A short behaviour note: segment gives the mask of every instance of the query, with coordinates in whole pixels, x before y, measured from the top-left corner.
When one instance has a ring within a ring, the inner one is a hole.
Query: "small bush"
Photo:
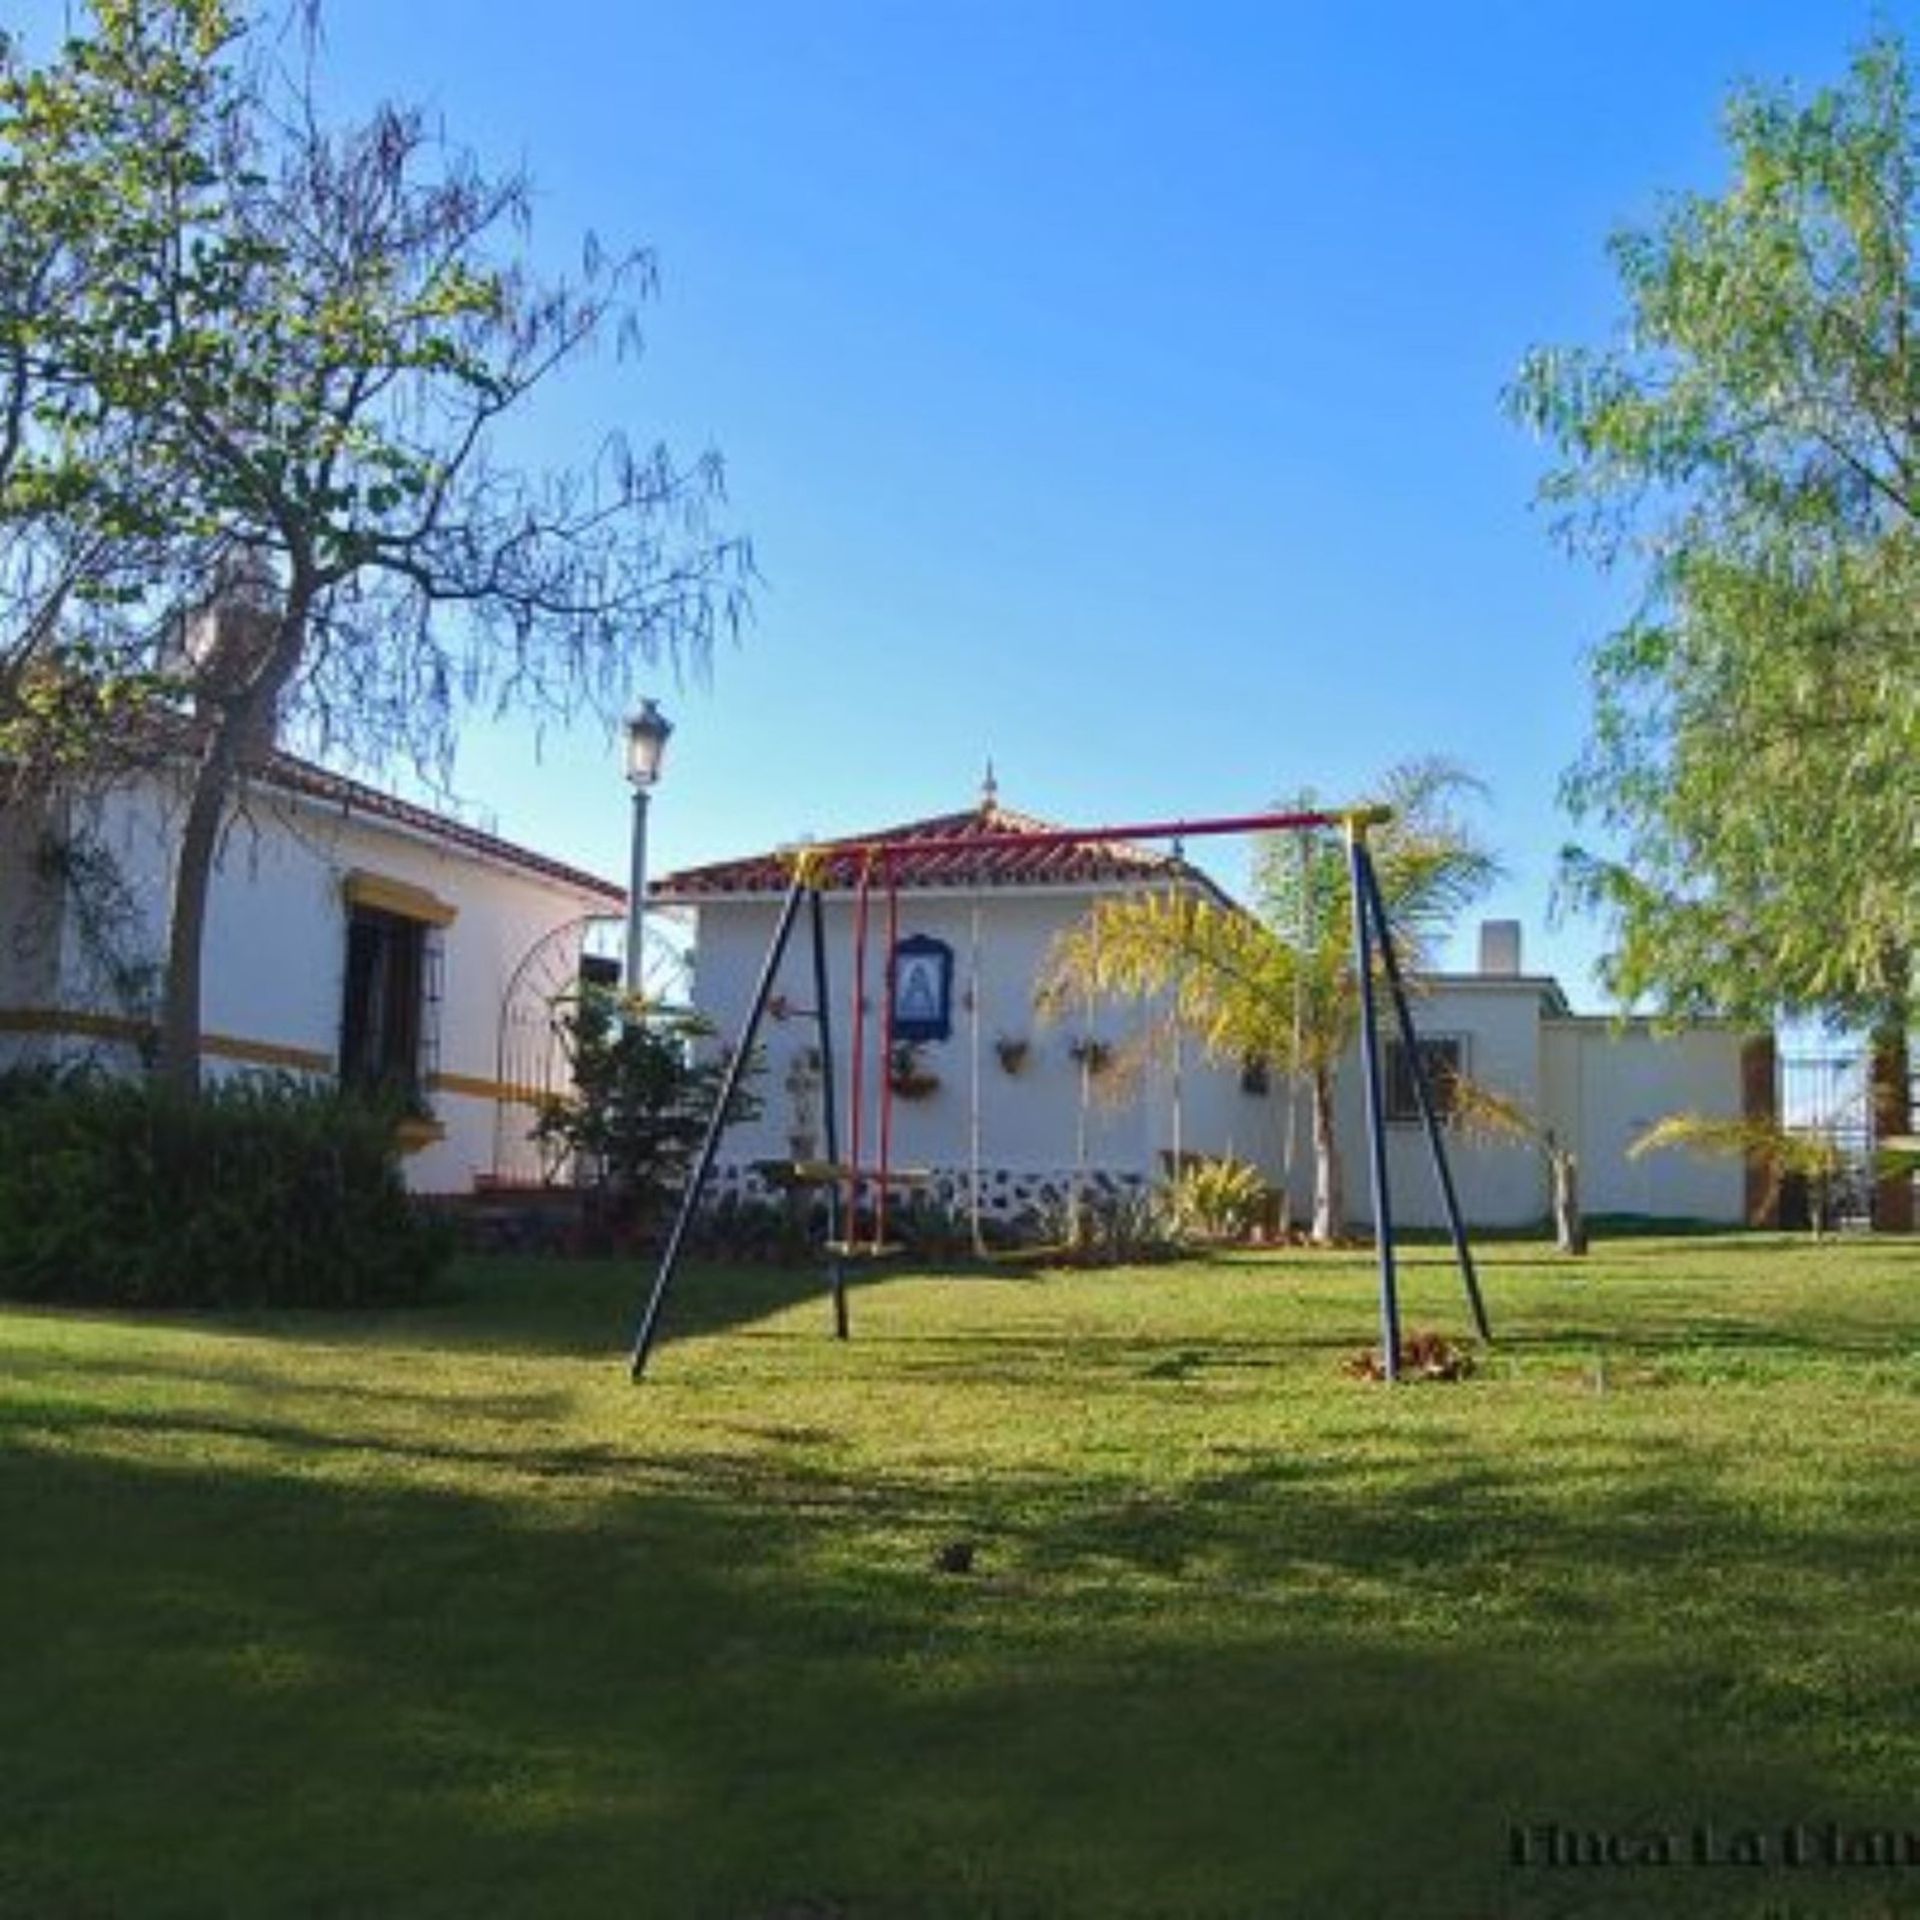
[[[1196,1157],[1181,1167],[1168,1186],[1166,1205],[1180,1237],[1239,1240],[1250,1237],[1265,1224],[1275,1196],[1272,1187],[1254,1166],[1230,1157]]]
[[[718,1261],[800,1266],[823,1258],[824,1209],[815,1203],[780,1201],[729,1194],[704,1205],[692,1224],[686,1250],[698,1257]]]
[[[536,1138],[599,1191],[588,1237],[602,1251],[624,1251],[642,1242],[668,1217],[694,1161],[729,1072],[726,1058],[699,1059],[696,1049],[714,1033],[710,1022],[689,1010],[666,1007],[617,990],[585,984],[560,1019],[572,1065],[574,1091],[546,1103],[534,1130]],[[728,1117],[731,1125],[756,1118],[761,1106],[750,1084],[763,1065],[756,1057],[734,1094]]]
[[[1137,1264],[1172,1257],[1177,1250],[1161,1195],[1146,1189],[1090,1187],[1076,1195],[1071,1186],[1058,1197],[1043,1199],[1033,1213],[1032,1235],[1073,1263],[1090,1266]]]
[[[254,1076],[218,1082],[188,1101],[151,1082],[83,1072],[0,1075],[0,1294],[24,1300],[157,1308],[290,1306],[349,1307],[417,1300],[431,1283],[451,1249],[448,1233],[414,1211],[399,1175],[392,1110],[287,1077]]]
[[[967,1256],[973,1249],[971,1222],[965,1207],[936,1193],[909,1192],[902,1195],[888,1208],[887,1239],[901,1245],[908,1253],[926,1259],[953,1259]]]

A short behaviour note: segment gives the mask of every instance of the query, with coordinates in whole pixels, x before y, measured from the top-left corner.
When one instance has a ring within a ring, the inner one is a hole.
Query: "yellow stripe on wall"
[[[155,1030],[152,1024],[125,1016],[80,1009],[35,1007],[27,1008],[0,1008],[0,1032],[103,1039],[138,1045],[151,1038]],[[202,1035],[202,1051],[207,1054],[244,1063],[312,1073],[331,1073],[335,1064],[331,1054],[285,1044],[214,1032]]]
[[[137,1045],[152,1038],[153,1025],[122,1015],[53,1007],[0,1008],[0,1033],[100,1039]],[[201,1039],[204,1054],[248,1064],[316,1074],[331,1074],[335,1069],[334,1057],[324,1052],[271,1041],[210,1032]],[[426,1078],[428,1091],[537,1108],[553,1097],[549,1089],[454,1071],[435,1071]]]

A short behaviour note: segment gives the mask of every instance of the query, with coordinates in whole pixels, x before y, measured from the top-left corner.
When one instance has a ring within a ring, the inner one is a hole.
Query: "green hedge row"
[[[249,1077],[216,1082],[188,1101],[150,1082],[84,1072],[0,1074],[0,1295],[20,1300],[137,1307],[352,1307],[417,1300],[448,1257],[450,1237],[411,1206],[398,1170],[393,1112],[290,1078]]]

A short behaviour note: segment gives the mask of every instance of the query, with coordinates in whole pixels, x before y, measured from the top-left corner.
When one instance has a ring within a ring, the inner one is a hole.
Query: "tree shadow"
[[[226,1418],[217,1431],[275,1454],[265,1466],[187,1463],[207,1424],[194,1413],[155,1413],[132,1428],[152,1458],[126,1457],[124,1417],[37,1434],[0,1451],[3,1643],[21,1651],[0,1694],[0,1912],[47,1913],[790,1916],[1398,1914],[1429,1915],[1896,1913],[1915,1885],[1889,1874],[1553,1863],[1547,1834],[1674,1837],[1821,1822],[1909,1824],[1916,1670],[1911,1638],[1885,1631],[1911,1601],[1903,1503],[1787,1525],[1733,1496],[1707,1461],[1638,1435],[1512,1464],[1438,1457],[1417,1432],[1369,1453],[1237,1461],[1139,1486],[1073,1465],[943,1476],[851,1470],[804,1435],[764,1433],[729,1455],[642,1444],[603,1449],[303,1432],[278,1419]],[[499,1470],[519,1492],[486,1497],[434,1483],[447,1465]],[[302,1459],[360,1449],[386,1471],[341,1479],[303,1472]],[[979,1548],[971,1577],[937,1572],[938,1547],[961,1537]]]

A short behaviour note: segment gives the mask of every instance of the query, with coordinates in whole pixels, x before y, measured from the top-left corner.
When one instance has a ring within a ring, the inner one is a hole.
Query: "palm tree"
[[[1265,835],[1256,855],[1252,910],[1182,889],[1104,899],[1054,941],[1039,989],[1043,1006],[1084,998],[1159,998],[1171,1020],[1218,1060],[1261,1058],[1279,1067],[1310,1091],[1315,1165],[1313,1239],[1331,1241],[1343,1222],[1342,1178],[1334,1121],[1338,1065],[1352,1041],[1359,1014],[1345,849],[1335,836]],[[1392,809],[1392,819],[1370,830],[1369,844],[1402,971],[1417,974],[1461,911],[1497,878],[1499,865],[1457,813],[1459,802],[1482,792],[1479,781],[1445,760],[1424,758],[1389,768],[1369,802]],[[1324,804],[1309,790],[1276,802],[1276,811],[1313,812]]]
[[[1452,1118],[1472,1137],[1476,1135],[1491,1141],[1518,1143],[1539,1152],[1548,1170],[1556,1245],[1560,1252],[1584,1257],[1590,1242],[1579,1199],[1579,1167],[1576,1153],[1534,1108],[1517,1098],[1462,1075],[1454,1080],[1452,1091]]]

